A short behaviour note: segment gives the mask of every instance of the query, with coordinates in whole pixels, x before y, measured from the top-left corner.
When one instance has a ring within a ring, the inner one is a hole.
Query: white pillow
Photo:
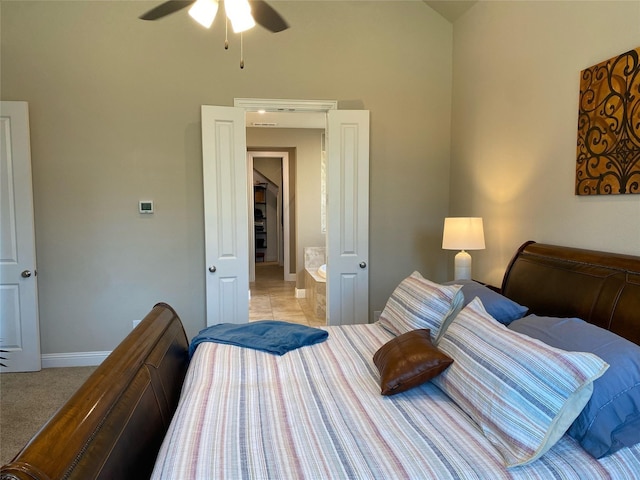
[[[389,298],[379,319],[380,325],[397,336],[415,329],[430,329],[432,340],[435,344],[445,329],[462,307],[464,297],[460,285],[440,285],[423,278],[421,274],[416,271],[402,281]]]
[[[542,342],[510,330],[491,317],[485,310],[480,300],[476,298],[460,312],[445,332],[438,345],[440,350],[454,359],[453,365],[432,381],[453,399],[480,427],[484,435],[501,453],[507,467],[524,465],[540,457],[559,440],[582,410],[592,394],[594,381],[606,371],[608,364],[591,353],[567,352],[547,345]]]

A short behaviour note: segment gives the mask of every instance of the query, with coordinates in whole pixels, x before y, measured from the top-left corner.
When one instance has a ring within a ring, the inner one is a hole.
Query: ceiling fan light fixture
[[[230,20],[235,33],[241,33],[255,26],[255,21],[251,13],[251,7],[248,0],[225,0],[225,10],[227,15]]]
[[[206,28],[210,28],[216,16],[218,8],[218,0],[197,0],[189,10],[188,12],[190,16],[200,24]]]

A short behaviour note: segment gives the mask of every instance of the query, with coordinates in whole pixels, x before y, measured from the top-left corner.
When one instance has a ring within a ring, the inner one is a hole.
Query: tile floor
[[[321,326],[326,324],[325,319],[315,317],[312,309],[308,307],[306,299],[302,298],[295,298],[295,282],[283,281],[283,267],[269,263],[256,263],[256,282],[250,284],[251,296],[249,311],[249,321],[262,320],[281,320],[313,326]]]

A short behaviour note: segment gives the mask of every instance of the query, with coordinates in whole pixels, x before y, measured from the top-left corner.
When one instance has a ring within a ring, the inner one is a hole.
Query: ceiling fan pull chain
[[[240,36],[240,51],[241,55],[240,62],[240,68],[242,69],[244,68],[244,64],[243,45],[243,34],[241,31]]]
[[[224,46],[225,50],[228,50],[229,46],[228,37],[228,18],[226,15],[226,11],[225,13],[225,39]]]

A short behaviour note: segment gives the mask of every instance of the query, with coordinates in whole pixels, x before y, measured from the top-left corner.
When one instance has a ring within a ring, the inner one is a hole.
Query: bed
[[[465,371],[467,361],[456,350],[469,334],[476,343],[499,337],[527,343],[525,367],[534,363],[530,352],[558,355],[572,367],[559,369],[558,376],[575,370],[585,377],[569,396],[593,398],[587,388],[615,370],[595,355],[562,351],[488,318],[491,301],[465,299],[466,306],[449,304],[450,324],[436,333],[431,330],[425,335],[454,360],[422,384],[403,383],[404,392],[381,395],[380,351],[404,335],[421,330],[394,331],[393,292],[379,323],[327,328],[329,339],[279,356],[252,349],[208,342],[198,345],[188,367],[188,343],[178,315],[170,306],[160,303],[112,353],[80,389],[1,472],[2,479],[113,478],[439,478],[564,478],[640,478],[640,445],[619,445],[597,460],[578,439],[563,432],[574,428],[580,417],[562,427],[551,414],[554,434],[536,431],[546,412],[518,416],[515,431],[508,432],[517,448],[499,443],[506,433],[495,427],[502,419],[485,421],[486,410],[473,410],[483,398],[468,398],[492,385]],[[640,257],[621,255],[527,242],[518,249],[505,273],[499,300],[508,300],[521,309],[513,324],[533,316],[534,322],[559,322],[561,330],[574,327],[563,317],[579,317],[605,334],[616,333],[619,339],[636,348],[640,341]],[[474,282],[469,285],[442,287],[441,292],[475,291],[482,286]],[[484,358],[470,366],[499,370],[515,361],[484,365]],[[538,437],[551,446],[526,445]],[[489,401],[488,410],[497,409],[500,400]],[[518,413],[505,401],[509,417]],[[483,344],[482,349],[505,347]],[[591,403],[578,412],[582,417]]]

